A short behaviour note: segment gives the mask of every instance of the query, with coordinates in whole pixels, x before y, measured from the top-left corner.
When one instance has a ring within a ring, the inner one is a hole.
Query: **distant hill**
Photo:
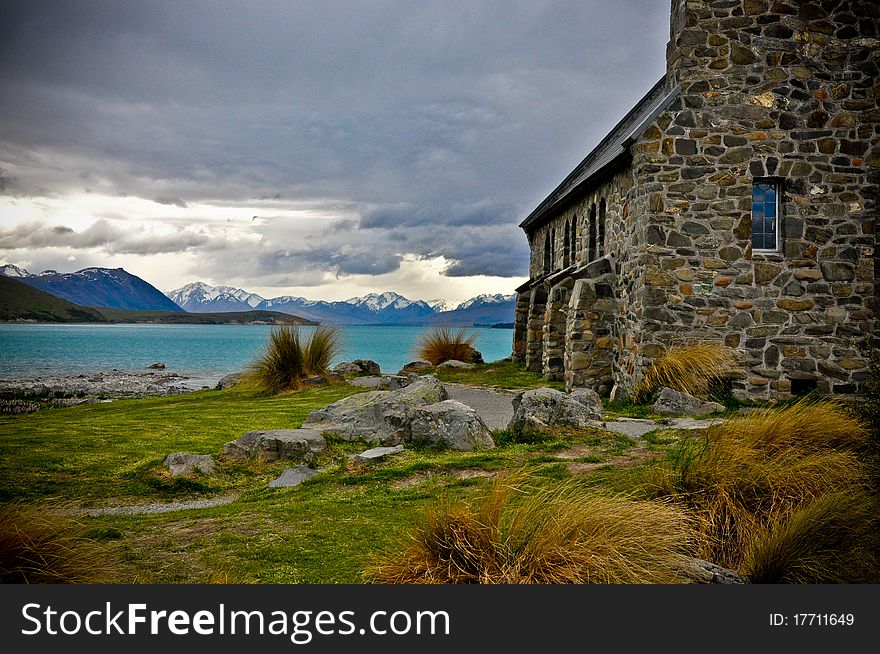
[[[51,269],[35,275],[14,266],[7,265],[0,268],[0,275],[14,278],[57,297],[82,306],[101,307],[135,310],[157,310],[179,312],[184,311],[160,291],[142,279],[121,269],[87,268],[74,273],[60,273]]]
[[[193,314],[180,311],[130,310],[81,306],[57,297],[29,285],[19,278],[0,275],[0,321],[56,322],[65,323],[145,323],[168,324],[315,324],[310,321],[283,313],[259,310],[242,312]]]
[[[77,305],[26,284],[20,277],[15,278],[0,274],[0,321],[23,320],[38,322],[108,322],[109,320],[96,309]]]
[[[196,282],[167,293],[169,298],[188,311],[201,312],[240,310],[250,308],[284,312],[325,323],[343,325],[419,325],[446,323],[457,325],[490,324],[513,321],[513,295],[480,295],[454,307],[444,300],[410,300],[394,292],[375,293],[342,301],[309,300],[301,297],[288,296],[266,299],[242,289],[226,286],[211,286],[202,282]]]

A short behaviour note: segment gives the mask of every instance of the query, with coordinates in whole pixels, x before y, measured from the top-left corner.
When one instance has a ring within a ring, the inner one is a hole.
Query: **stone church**
[[[627,394],[649,365],[671,345],[710,341],[737,349],[747,373],[732,383],[736,396],[758,400],[786,397],[812,391],[853,394],[868,375],[863,344],[874,332],[879,268],[875,250],[875,225],[880,194],[880,5],[871,0],[672,0],[666,74],[521,224],[531,246],[529,281],[517,289],[513,355],[530,369],[572,387],[591,387],[603,394]]]

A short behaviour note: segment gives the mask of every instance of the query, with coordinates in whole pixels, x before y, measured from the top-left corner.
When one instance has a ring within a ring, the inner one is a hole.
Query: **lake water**
[[[223,375],[240,370],[262,351],[272,327],[233,325],[145,325],[0,324],[0,378],[41,377],[51,375],[81,374],[116,369],[126,371],[143,371],[154,362],[165,362],[167,371],[191,377],[190,386],[213,385]],[[335,362],[359,358],[375,360],[385,373],[395,373],[406,363],[417,358],[415,351],[418,336],[427,330],[423,327],[382,327],[350,326],[340,328],[343,350]],[[478,335],[476,345],[487,362],[508,357],[512,346],[512,329],[474,328]],[[311,329],[303,328],[305,335]]]

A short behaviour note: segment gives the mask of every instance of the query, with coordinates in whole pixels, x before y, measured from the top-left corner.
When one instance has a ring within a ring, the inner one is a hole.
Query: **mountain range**
[[[444,300],[410,300],[394,292],[374,293],[341,301],[310,300],[302,297],[284,296],[268,299],[242,289],[226,286],[212,286],[202,282],[195,282],[167,293],[168,298],[187,311],[198,313],[207,312],[259,309],[288,313],[324,323],[348,325],[413,325],[436,324],[467,325],[513,322],[514,295],[480,295],[455,306]]]
[[[478,295],[456,306],[444,300],[410,300],[394,292],[375,293],[342,301],[309,300],[301,297],[285,296],[268,299],[241,289],[228,286],[212,286],[198,281],[164,294],[146,281],[119,268],[113,269],[91,267],[72,273],[60,273],[51,269],[35,275],[12,264],[0,266],[0,275],[21,282],[79,306],[121,309],[206,314],[264,311],[291,315],[311,321],[342,325],[412,325],[443,324],[467,326],[513,322],[514,295]]]

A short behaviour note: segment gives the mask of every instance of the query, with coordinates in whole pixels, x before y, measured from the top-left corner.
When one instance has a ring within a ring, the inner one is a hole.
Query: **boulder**
[[[596,412],[587,405],[567,394],[550,388],[541,388],[516,394],[513,399],[514,413],[507,430],[518,433],[541,432],[556,426],[563,426],[581,428],[602,428],[601,413],[597,419]]]
[[[319,431],[308,429],[282,429],[278,430],[252,431],[246,433],[237,439],[224,444],[223,456],[235,460],[242,460],[254,457],[266,462],[284,459],[307,462],[313,462],[316,456],[325,450],[327,445],[325,440]]]
[[[484,362],[481,352],[475,348],[471,347],[471,355],[469,358],[471,363],[478,364],[483,364]]]
[[[350,455],[350,457],[359,463],[368,463],[380,460],[392,455],[402,453],[404,450],[404,445],[401,444],[393,447],[378,447],[367,450],[358,454]]]
[[[304,465],[301,465],[295,468],[288,468],[284,470],[280,476],[268,484],[269,487],[291,487],[296,486],[304,481],[313,477],[319,474],[319,472]]]
[[[364,388],[369,388],[379,390],[379,385],[382,380],[382,377],[372,376],[365,376],[348,380],[348,383],[353,386]]]
[[[344,398],[310,414],[302,426],[346,440],[362,440],[383,445],[392,445],[408,440],[410,415],[414,407],[432,404],[448,399],[447,391],[433,375],[417,378],[403,389],[392,391],[371,391]]]
[[[343,375],[348,374],[357,374],[380,375],[381,373],[379,364],[371,360],[358,359],[351,362],[342,362],[338,364],[333,368],[333,372]]]
[[[362,372],[371,375],[381,375],[381,372],[379,364],[371,360],[358,359],[351,362],[352,364],[358,366]]]
[[[148,366],[148,369],[165,369],[166,367],[165,363],[160,362],[156,362]]]
[[[683,415],[690,416],[705,415],[726,410],[724,406],[715,402],[706,402],[689,394],[663,386],[659,392],[651,409],[655,414],[667,416],[679,416]]]
[[[361,374],[361,368],[352,362],[341,362],[335,366],[332,370],[335,373],[344,375],[347,374]]]
[[[378,385],[378,390],[387,390],[391,391],[398,390],[407,386],[419,377],[415,375],[385,375],[380,378]]]
[[[243,376],[243,373],[232,373],[224,376],[218,381],[215,387],[216,390],[224,390],[232,387],[240,383]]]
[[[585,388],[574,388],[570,394],[571,398],[579,402],[589,409],[593,414],[595,420],[602,421],[602,414],[603,410],[601,398],[597,392],[591,389]]]
[[[423,360],[416,360],[408,363],[399,371],[398,375],[405,375],[423,372],[425,370],[432,368],[433,366],[430,362]]]
[[[416,443],[441,445],[459,451],[472,451],[478,448],[494,448],[495,444],[488,428],[479,417],[474,409],[456,400],[447,400],[433,404],[416,407],[412,412],[409,425],[409,441]]]
[[[169,470],[172,476],[188,475],[197,471],[206,474],[211,474],[214,470],[214,459],[209,455],[197,455],[181,452],[170,454],[164,459],[163,463]]]
[[[475,364],[461,361],[452,359],[454,360],[448,360],[438,365],[438,368],[463,369],[471,369],[475,367]]]

